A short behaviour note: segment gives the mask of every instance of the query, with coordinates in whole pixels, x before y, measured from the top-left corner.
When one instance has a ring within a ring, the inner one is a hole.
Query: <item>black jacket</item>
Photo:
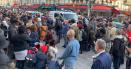
[[[20,51],[21,51],[25,50],[29,48],[29,44],[30,40],[29,36],[25,34],[17,34],[12,38],[11,42],[13,43],[14,49],[15,52]]]

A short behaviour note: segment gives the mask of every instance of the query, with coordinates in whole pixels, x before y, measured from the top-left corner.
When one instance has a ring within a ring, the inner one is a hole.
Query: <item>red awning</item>
[[[29,7],[32,7],[30,8],[36,9],[40,7],[40,4],[35,4]]]
[[[73,6],[69,5],[71,6],[61,5],[63,6],[57,6],[57,8],[63,8],[70,9],[68,8],[75,9],[87,9],[89,7],[87,6]]]
[[[104,11],[102,10],[107,11],[111,11],[112,7],[100,5],[96,5],[92,6],[92,9],[95,10]]]
[[[120,14],[120,11],[114,8],[113,7],[112,12],[116,14]]]
[[[92,6],[93,11],[94,10],[97,10],[102,11],[100,10],[109,11],[107,10],[111,11],[112,7],[100,5],[96,5]],[[88,6],[73,6],[69,5],[71,6],[61,5],[63,6],[57,6],[57,8],[64,8],[69,9],[67,8],[76,9],[88,9]]]

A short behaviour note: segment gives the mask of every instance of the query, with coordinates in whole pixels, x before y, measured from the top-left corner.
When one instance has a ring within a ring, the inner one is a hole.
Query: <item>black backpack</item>
[[[119,39],[121,38],[116,38],[113,40],[113,44],[110,50],[110,55],[111,53],[113,57],[114,56],[120,57],[124,56],[125,52],[124,39],[125,38]]]
[[[63,25],[61,20],[60,19],[56,19],[56,25],[55,25],[57,30],[62,29]]]

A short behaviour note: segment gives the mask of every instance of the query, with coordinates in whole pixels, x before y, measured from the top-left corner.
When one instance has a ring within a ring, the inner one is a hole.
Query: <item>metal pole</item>
[[[22,4],[22,0],[20,0],[21,6]]]
[[[90,17],[90,13],[91,7],[90,8],[91,1],[89,0],[88,3],[88,7],[90,7],[86,10],[88,10],[88,17]]]

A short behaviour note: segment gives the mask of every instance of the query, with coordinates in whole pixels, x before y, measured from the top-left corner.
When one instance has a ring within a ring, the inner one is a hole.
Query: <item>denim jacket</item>
[[[73,39],[69,41],[67,46],[61,58],[62,59],[64,59],[64,64],[68,66],[74,66],[75,65],[79,54],[80,45],[79,42],[75,39]]]

